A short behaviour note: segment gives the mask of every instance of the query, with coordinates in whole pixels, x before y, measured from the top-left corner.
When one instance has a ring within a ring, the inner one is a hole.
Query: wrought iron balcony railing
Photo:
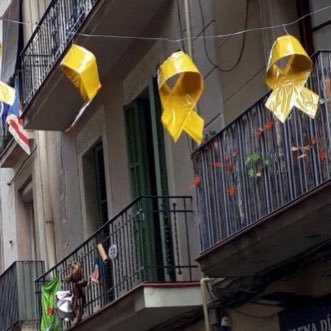
[[[275,119],[269,111],[264,106],[267,96],[256,103],[219,133],[208,141],[192,155],[198,184],[197,190],[200,225],[201,251],[205,251],[213,246],[234,235],[262,218],[330,180],[331,176],[331,52],[321,51],[314,56],[314,69],[308,84],[311,89],[320,95],[321,102],[315,119],[311,119],[298,110],[293,110],[289,118],[284,125]]]
[[[74,35],[81,27],[85,19],[99,0],[52,0],[23,51],[21,55],[21,78],[22,90],[21,95],[23,108],[29,103],[65,50],[71,41]]]
[[[0,277],[0,326],[0,330],[14,330],[18,325],[22,328],[27,327],[31,327],[35,328],[37,324],[37,313],[35,297],[35,279],[44,272],[44,263],[40,261],[20,261],[12,264]]]
[[[12,134],[9,131],[7,125],[2,131],[0,137],[0,153],[4,150],[13,138]]]
[[[104,225],[88,239],[51,269],[37,279],[38,296],[40,296],[40,287],[56,276],[60,276],[63,290],[72,290],[73,284],[64,282],[64,278],[69,274],[70,262],[77,261],[81,263],[83,271],[83,280],[90,280],[90,285],[85,288],[86,302],[83,319],[94,314],[103,307],[119,298],[144,282],[162,282],[193,281],[193,269],[197,268],[191,261],[190,237],[193,230],[189,223],[192,216],[191,197],[180,196],[176,197],[141,197],[137,198],[118,214]],[[97,248],[100,243],[110,258],[105,263],[101,258]],[[91,276],[98,265],[98,283],[91,281]],[[70,322],[63,322],[63,329],[70,327]]]

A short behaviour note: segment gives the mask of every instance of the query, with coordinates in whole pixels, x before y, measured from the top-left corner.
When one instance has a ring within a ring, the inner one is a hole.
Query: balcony
[[[136,199],[54,267],[38,278],[36,282],[40,293],[40,286],[56,276],[60,276],[62,281],[69,271],[69,266],[72,261],[78,261],[82,264],[84,280],[88,280],[98,262],[99,269],[99,283],[92,282],[85,290],[86,298],[85,312],[83,316],[83,320],[79,325],[79,330],[145,330],[164,322],[169,319],[197,308],[201,304],[198,282],[193,281],[199,277],[196,266],[192,264],[191,241],[194,235],[191,224],[192,218],[191,197],[141,197]],[[107,253],[110,247],[113,251],[113,256],[104,264],[100,259],[97,247],[101,242]],[[72,283],[63,283],[62,289],[72,290]],[[72,327],[71,322],[63,322],[63,330]]]
[[[63,130],[69,127],[83,104],[82,100],[73,86],[60,70],[59,64],[72,41],[92,51],[96,55],[101,81],[108,74],[111,68],[119,68],[118,63],[122,58],[127,48],[135,41],[129,38],[92,38],[74,33],[89,34],[135,36],[143,35],[146,28],[150,23],[154,15],[162,10],[162,6],[170,5],[168,0],[151,1],[147,0],[139,1],[124,0],[120,1],[104,0],[52,0],[31,37],[21,54],[21,95],[23,107],[23,116],[25,128],[40,130]],[[153,43],[140,40],[139,47],[150,47]],[[159,20],[153,23],[153,31],[147,35],[155,33]],[[129,64],[124,62],[122,70],[127,70]],[[61,99],[61,108],[57,105]]]
[[[267,96],[262,98],[222,131],[207,142],[193,154],[193,159],[196,176],[200,176],[200,183],[197,187],[197,193],[200,223],[201,253],[199,260],[202,270],[210,276],[250,276],[307,250],[331,238],[330,178],[331,172],[331,52],[323,51],[314,56],[314,68],[308,86],[318,93],[322,99],[316,118],[310,119],[298,110],[293,110],[285,125],[277,121],[264,106]]]
[[[2,132],[2,134],[0,142],[0,167],[3,168],[10,168],[14,167],[22,153],[23,150],[21,148],[17,143],[11,134],[8,130],[8,126]]]
[[[37,322],[37,311],[35,303],[35,292],[34,281],[38,276],[44,272],[44,263],[40,261],[20,261],[12,264],[0,277],[0,291],[1,295],[0,314],[0,330],[21,330],[29,327],[36,328]]]

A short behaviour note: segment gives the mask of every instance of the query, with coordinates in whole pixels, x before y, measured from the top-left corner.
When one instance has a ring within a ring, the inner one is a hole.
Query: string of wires
[[[202,28],[203,41],[204,49],[206,57],[209,63],[215,67],[213,68],[215,68],[222,72],[230,72],[234,70],[240,62],[242,58],[244,51],[246,42],[246,38],[247,34],[246,32],[243,33],[242,42],[238,58],[237,59],[233,65],[229,68],[222,68],[213,61],[210,56],[209,53],[207,45],[206,31],[205,26],[206,26],[204,14],[202,4],[202,0],[199,0],[199,8],[201,19],[203,30]],[[246,9],[245,13],[244,30],[242,31],[246,31],[248,26],[248,18],[249,2],[250,1],[246,0]]]
[[[306,18],[327,10],[331,8],[331,5],[315,10],[302,16],[295,20],[285,23],[280,24],[261,27],[251,28],[247,28],[247,18],[245,18],[245,29],[236,32],[221,34],[209,35],[203,34],[199,36],[195,37],[195,39],[209,39],[226,38],[234,36],[238,36],[252,32],[281,28],[285,29],[290,26],[295,24]],[[159,36],[161,37],[138,36],[120,35],[102,34],[84,33],[74,32],[74,36],[88,37],[86,38],[115,39],[129,39],[134,40],[157,41],[161,41],[175,43],[181,43],[187,40],[188,38],[182,35],[179,39],[165,37]],[[2,16],[0,17],[0,21],[12,22],[13,23],[25,25],[33,25],[37,28],[41,26],[43,22],[39,23],[25,22],[8,19]],[[246,8],[246,12],[248,12],[248,2]]]

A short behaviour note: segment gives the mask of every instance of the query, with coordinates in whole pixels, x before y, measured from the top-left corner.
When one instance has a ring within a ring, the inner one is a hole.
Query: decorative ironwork
[[[321,51],[314,56],[314,69],[308,83],[309,88],[319,94],[321,99],[316,118],[312,119],[298,111],[294,111],[285,124],[279,123],[264,106],[267,96],[261,99],[219,133],[210,139],[193,154],[193,160],[196,176],[200,177],[200,182],[196,185],[200,225],[201,251],[204,251],[241,231],[264,217],[331,179],[331,52]]]
[[[190,223],[193,214],[191,197],[182,196],[174,197],[138,197],[123,210],[105,224],[89,238],[61,261],[36,280],[39,298],[41,286],[56,276],[60,276],[63,284],[62,289],[67,290],[72,290],[72,284],[63,282],[69,271],[69,266],[72,261],[77,261],[81,263],[85,280],[91,280],[91,276],[95,278],[94,270],[97,264],[99,273],[98,279],[99,283],[92,282],[89,286],[85,288],[86,300],[84,318],[92,315],[106,305],[124,295],[137,286],[145,282],[160,282],[193,281],[192,270],[198,266],[192,264],[190,248],[190,239],[193,229]],[[97,246],[101,244],[107,254],[110,247],[107,262],[102,261]],[[63,322],[63,329],[69,328],[72,322]]]
[[[0,277],[0,287],[1,299],[2,301],[0,305],[0,330],[10,330],[18,325],[22,326],[27,324],[36,325],[37,319],[37,313],[35,297],[35,284],[34,282],[37,277],[44,272],[44,262],[38,261],[19,261],[12,264]]]
[[[99,0],[52,0],[26,46],[21,54],[21,73],[20,73],[22,89],[21,95],[23,108],[29,103],[65,50],[74,37],[75,32],[79,30],[86,18],[92,10],[94,6]]]
[[[4,129],[1,130],[0,139],[0,153],[5,149],[12,139],[14,139],[11,133],[9,132],[7,124]]]

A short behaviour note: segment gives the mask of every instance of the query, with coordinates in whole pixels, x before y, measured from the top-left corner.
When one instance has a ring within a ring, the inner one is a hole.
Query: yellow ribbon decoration
[[[313,64],[311,60],[298,40],[294,37],[290,35],[285,35],[278,38],[273,45],[270,55],[265,80],[267,85],[273,90],[265,105],[280,121],[284,123],[293,107],[294,106],[301,110],[313,119],[315,117],[318,105],[319,96],[310,90],[304,87],[311,73]]]
[[[167,58],[160,67],[158,74],[158,79],[159,93],[163,109],[161,120],[164,126],[168,131],[174,140],[177,141],[183,130],[188,134],[200,145],[203,135],[204,120],[195,112],[195,107],[201,95],[203,87],[203,78],[199,71],[189,56],[181,51],[173,53],[169,58]],[[171,87],[171,79],[175,79]]]
[[[15,89],[1,81],[0,82],[0,101],[5,103],[11,106],[14,104],[15,98]]]
[[[77,45],[73,44],[61,62],[60,66],[65,75],[68,77],[79,91],[81,95],[85,102],[91,101],[101,87],[99,79],[98,70],[97,66],[96,59],[93,53],[82,47]]]

